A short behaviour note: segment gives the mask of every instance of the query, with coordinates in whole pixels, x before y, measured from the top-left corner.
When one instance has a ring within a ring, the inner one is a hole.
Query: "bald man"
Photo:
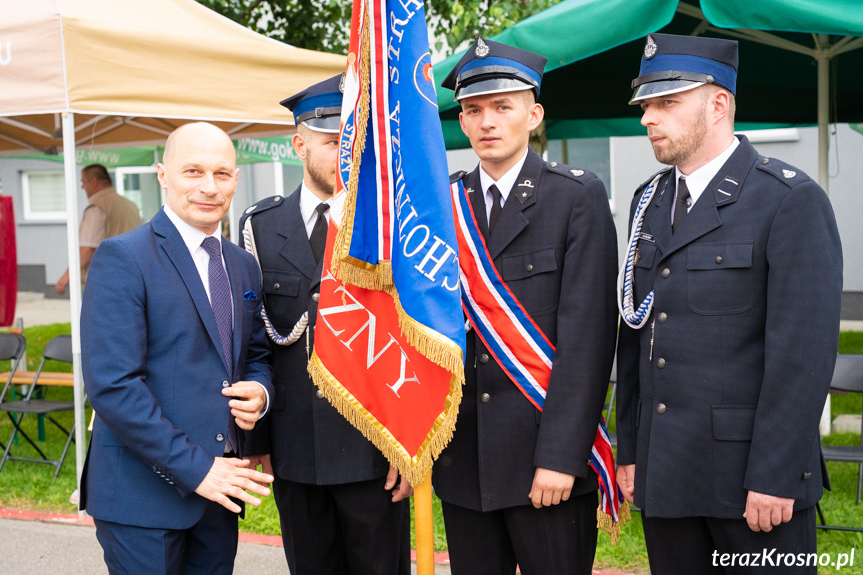
[[[110,573],[231,574],[237,547],[237,516],[244,503],[261,504],[254,494],[269,495],[270,475],[252,470],[243,458],[242,432],[253,428],[266,411],[269,397],[274,395],[268,361],[269,349],[261,317],[261,284],[255,258],[219,236],[220,222],[228,211],[237,181],[234,147],[226,133],[210,124],[193,122],[170,134],[157,175],[167,194],[167,204],[147,225],[103,242],[92,260],[82,311],[82,361],[89,399],[97,413],[84,470],[81,507],[93,516]]]

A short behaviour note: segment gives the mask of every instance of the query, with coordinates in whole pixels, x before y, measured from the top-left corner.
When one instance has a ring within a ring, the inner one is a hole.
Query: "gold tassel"
[[[619,509],[618,516],[619,520],[615,522],[610,514],[603,512],[601,504],[597,507],[597,528],[609,534],[611,539],[612,546],[617,546],[620,540],[621,528],[627,521],[631,519],[629,504],[625,500]]]

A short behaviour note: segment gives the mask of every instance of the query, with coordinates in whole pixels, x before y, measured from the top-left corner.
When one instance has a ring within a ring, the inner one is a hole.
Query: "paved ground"
[[[0,556],[7,567],[17,575],[43,575],[47,573],[56,573],[66,575],[100,575],[108,573],[102,558],[102,552],[95,535],[95,528],[89,525],[79,525],[28,520],[6,519],[0,518]],[[239,546],[234,575],[284,575],[289,574],[282,547],[241,542]],[[449,575],[449,566],[437,565],[435,575]],[[412,573],[416,574],[416,568],[413,564]]]

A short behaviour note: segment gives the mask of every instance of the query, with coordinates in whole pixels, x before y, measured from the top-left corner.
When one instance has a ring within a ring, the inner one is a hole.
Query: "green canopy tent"
[[[863,122],[863,5],[859,0],[757,0],[574,0],[566,0],[491,38],[497,41],[542,54],[548,58],[540,99],[546,111],[547,136],[551,139],[635,135],[647,133],[639,123],[640,109],[626,105],[631,95],[630,81],[637,76],[646,34],[653,32],[733,38],[740,42],[740,67],[737,90],[737,123],[739,129],[819,124],[819,182],[827,190],[828,123],[833,122]],[[448,148],[469,147],[458,125],[458,112],[451,90],[438,89],[438,99]],[[463,55],[462,51],[435,65],[435,77],[444,78]]]

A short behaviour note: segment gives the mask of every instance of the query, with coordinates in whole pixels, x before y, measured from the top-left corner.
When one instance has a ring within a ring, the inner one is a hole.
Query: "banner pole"
[[[434,547],[432,501],[431,473],[429,472],[423,482],[415,488],[414,497],[415,532],[417,559],[417,575],[434,575],[435,571],[434,560]]]

